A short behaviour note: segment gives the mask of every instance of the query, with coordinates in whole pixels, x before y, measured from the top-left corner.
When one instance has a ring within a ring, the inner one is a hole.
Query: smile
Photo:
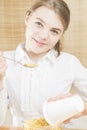
[[[46,44],[35,39],[34,38],[35,43],[39,46],[48,45]]]

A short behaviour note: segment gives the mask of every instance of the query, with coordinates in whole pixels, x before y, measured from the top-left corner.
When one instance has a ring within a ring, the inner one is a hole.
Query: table
[[[0,130],[23,130],[23,128],[19,127],[8,127],[2,126],[1,128],[0,126]],[[81,129],[69,129],[63,128],[63,130],[83,130]]]

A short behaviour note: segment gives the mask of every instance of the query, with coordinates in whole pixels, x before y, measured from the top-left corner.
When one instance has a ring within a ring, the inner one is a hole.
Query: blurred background
[[[25,41],[25,25],[24,21],[26,13],[26,12],[29,8],[36,0],[0,0],[0,50],[4,50],[2,51],[8,50],[12,50],[16,48],[19,43]],[[87,67],[87,0],[65,0],[69,6],[69,7],[71,11],[71,19],[69,27],[67,31],[66,31],[62,41],[62,45],[63,51],[65,51],[73,54],[78,57],[84,66]],[[71,126],[77,126],[81,125],[80,127],[86,126],[87,127],[87,117],[85,116],[83,121],[83,118],[80,119],[81,123],[81,124],[75,121],[74,125],[73,124],[73,122],[72,121]],[[6,123],[9,124],[9,120],[11,120],[11,117],[7,115],[9,118],[6,119]],[[84,124],[85,122],[86,124]]]

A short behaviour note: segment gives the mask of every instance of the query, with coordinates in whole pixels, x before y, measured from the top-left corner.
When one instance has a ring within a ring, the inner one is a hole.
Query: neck
[[[37,54],[31,51],[28,51],[24,46],[24,50],[32,61],[35,62],[36,62],[42,58],[46,53],[45,51],[45,53]]]

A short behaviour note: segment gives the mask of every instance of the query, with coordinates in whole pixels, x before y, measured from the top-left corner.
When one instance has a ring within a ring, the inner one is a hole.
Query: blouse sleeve
[[[5,120],[5,116],[7,111],[7,91],[5,87],[4,89],[0,91],[0,127],[2,125]]]
[[[83,99],[85,101],[87,101],[87,68],[84,67],[76,57],[73,57],[73,58],[72,62],[73,60],[72,65],[72,71],[74,80],[73,81],[73,86],[74,86],[76,90]]]

